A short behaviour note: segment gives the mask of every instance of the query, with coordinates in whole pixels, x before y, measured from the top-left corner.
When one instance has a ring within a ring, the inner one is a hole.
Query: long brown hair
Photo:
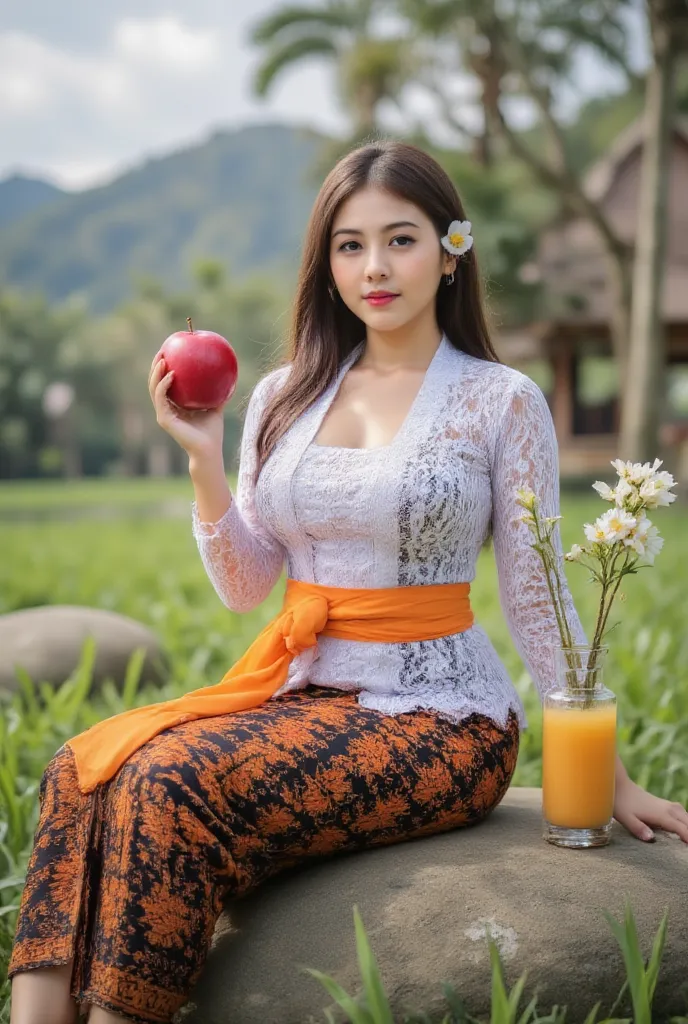
[[[287,355],[282,363],[292,363],[285,385],[268,400],[257,436],[258,472],[283,434],[299,416],[333,381],[342,362],[365,337],[365,323],[346,306],[338,292],[331,296],[330,250],[332,225],[341,203],[366,186],[382,189],[412,203],[423,210],[438,231],[438,244],[453,220],[466,220],[463,206],[454,185],[442,167],[428,154],[416,146],[385,138],[362,146],[343,157],[328,174],[314,203],[306,233],[293,310]],[[453,286],[439,285],[436,298],[437,324],[454,347],[481,359],[499,362],[491,342],[483,308],[481,283],[475,252],[472,247],[458,263]]]

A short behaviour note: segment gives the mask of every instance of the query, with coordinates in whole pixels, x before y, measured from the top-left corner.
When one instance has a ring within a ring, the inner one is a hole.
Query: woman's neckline
[[[308,447],[320,449],[324,451],[357,452],[368,454],[379,452],[389,451],[395,447],[407,430],[419,406],[427,386],[431,373],[438,361],[440,354],[448,340],[443,332],[438,346],[426,370],[419,388],[403,422],[392,439],[387,445],[372,447],[352,447],[333,445],[322,445],[313,440]],[[345,364],[337,380],[331,398],[323,412],[315,431],[316,435],[326,413],[336,396],[346,375],[359,359],[365,342],[361,342],[351,355],[349,363]]]

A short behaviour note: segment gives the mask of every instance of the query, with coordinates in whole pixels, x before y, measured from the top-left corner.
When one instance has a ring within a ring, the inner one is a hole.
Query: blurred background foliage
[[[351,133],[335,140],[309,129],[274,123],[216,132],[207,142],[147,161],[105,186],[68,194],[44,182],[14,176],[0,185],[0,479],[93,475],[161,475],[186,471],[179,452],[156,426],[146,387],[148,368],[163,339],[192,317],[197,327],[216,330],[228,337],[238,354],[241,373],[236,398],[227,406],[227,466],[234,468],[246,396],[278,356],[288,325],[302,238],[310,208],[324,176],[336,158],[360,142],[384,135],[385,110],[407,111],[408,131],[393,134],[423,146],[440,160],[456,184],[473,224],[494,331],[532,323],[547,305],[542,283],[528,279],[522,268],[532,265],[539,233],[577,205],[583,174],[644,110],[646,81],[630,58],[638,22],[627,19],[632,0],[534,0],[527,4],[447,0],[323,0],[310,5],[278,7],[254,25],[252,39],[258,59],[253,86],[256,95],[267,96],[284,70],[316,56],[331,62],[340,101],[350,118]],[[579,82],[591,54],[614,83],[604,95],[588,100]],[[688,69],[684,58],[675,69],[675,104],[678,115],[688,114]],[[425,118],[410,114],[409,89],[423,95],[434,111]],[[394,15],[397,31],[379,32],[381,14]],[[428,125],[445,129],[442,147],[432,140]],[[449,88],[459,75],[464,87],[458,95]],[[547,384],[546,367],[532,370]]]

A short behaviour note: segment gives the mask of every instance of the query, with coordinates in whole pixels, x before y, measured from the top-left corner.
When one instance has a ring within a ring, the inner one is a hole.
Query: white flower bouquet
[[[646,511],[671,504],[677,496],[670,492],[676,482],[670,473],[660,470],[662,462],[656,458],[653,464],[625,462],[617,459],[612,462],[619,479],[614,489],[600,480],[592,485],[601,497],[614,505],[593,523],[584,523],[585,545],[574,544],[564,559],[585,565],[591,573],[590,579],[600,585],[600,602],[591,650],[592,663],[587,668],[594,668],[595,652],[601,650],[611,608],[623,579],[643,566],[652,565],[664,542],[657,529],[646,515]],[[562,649],[575,649],[564,603],[560,559],[553,542],[554,531],[561,516],[553,517],[542,516],[538,497],[528,487],[516,491],[516,502],[523,510],[521,518],[533,535],[532,545],[542,560],[559,630]],[[572,670],[579,664],[571,661]]]

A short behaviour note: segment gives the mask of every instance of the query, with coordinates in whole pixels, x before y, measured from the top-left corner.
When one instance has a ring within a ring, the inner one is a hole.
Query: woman
[[[473,621],[468,592],[481,545],[492,534],[504,611],[512,637],[542,695],[554,678],[550,648],[558,636],[544,578],[515,504],[515,488],[529,485],[541,498],[546,514],[558,513],[557,448],[547,403],[531,379],[497,362],[482,312],[477,264],[459,196],[439,165],[416,147],[390,141],[366,145],[339,161],[322,186],[309,223],[295,305],[290,358],[256,385],[245,418],[236,501],[228,490],[222,458],[223,411],[184,413],[165,398],[173,377],[160,358],[151,368],[149,386],[159,422],[187,452],[195,494],[193,525],[203,562],[220,598],[234,612],[250,611],[268,596],[288,561],[284,609],[218,685],[103,722],[61,748],[46,769],[41,788],[41,814],[10,967],[13,983],[12,1024],[71,1023],[80,1003],[94,1024],[110,1021],[166,1022],[186,1000],[201,971],[223,899],[244,894],[271,875],[309,859],[477,824],[502,800],[516,767],[520,730],[528,725],[520,699],[485,633]],[[652,796],[631,781],[619,761],[614,816],[637,837],[653,824],[688,838],[686,809]],[[568,594],[569,619],[580,643],[585,637]]]

